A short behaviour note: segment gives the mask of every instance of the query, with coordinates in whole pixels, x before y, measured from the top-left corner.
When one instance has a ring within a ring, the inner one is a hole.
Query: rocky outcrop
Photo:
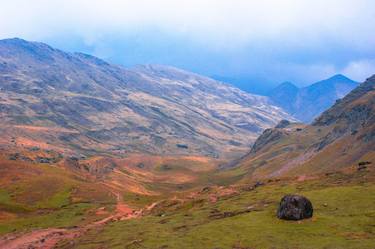
[[[287,120],[282,120],[274,127],[277,128],[286,128],[289,124],[290,126],[290,122]]]
[[[313,207],[311,202],[306,197],[298,195],[285,195],[281,200],[279,207],[277,211],[277,216],[279,219],[292,220],[299,220],[303,219],[310,218],[313,216]]]
[[[271,144],[281,139],[284,134],[284,132],[278,129],[266,129],[262,134],[262,135],[258,137],[258,138],[253,145],[251,149],[250,154],[255,153],[262,149],[263,148],[267,145]]]
[[[368,102],[364,102],[364,104],[353,105],[354,101],[364,96],[365,95],[369,95],[375,91],[375,75],[368,79],[342,99],[337,101],[331,108],[324,112],[311,124],[317,126],[326,126],[336,122],[340,119],[344,119],[347,123],[351,123],[355,122],[358,126],[358,122],[362,123],[367,121],[368,122],[371,117],[373,118],[374,115],[371,110],[375,104],[375,98],[370,98]]]
[[[359,86],[329,109],[324,112],[312,125],[305,125],[293,123],[288,125],[286,121],[281,122],[273,129],[267,129],[263,133],[256,141],[251,150],[248,154],[230,165],[233,167],[237,165],[247,171],[251,178],[258,179],[269,177],[284,177],[299,176],[305,174],[323,173],[339,170],[355,164],[361,159],[365,158],[375,149],[375,75]],[[362,164],[358,166],[358,170],[366,170],[367,165]]]
[[[374,125],[375,123],[375,76],[374,75],[355,89],[341,100],[336,102],[334,106],[326,111],[318,118],[315,121],[312,125],[325,127],[331,126],[334,128],[327,134],[326,134],[316,146],[319,151],[336,140],[346,135],[356,135],[359,130],[363,130]],[[365,143],[373,139],[374,130],[369,130],[363,138]],[[361,99],[361,102],[356,100]]]

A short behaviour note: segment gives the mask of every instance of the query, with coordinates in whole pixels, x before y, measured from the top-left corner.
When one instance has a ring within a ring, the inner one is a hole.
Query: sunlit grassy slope
[[[192,199],[183,201],[171,201],[163,203],[149,215],[142,218],[113,223],[107,226],[102,230],[93,230],[75,241],[75,248],[195,248],[302,248],[370,248],[374,248],[375,242],[375,189],[374,172],[368,171],[351,171],[347,173],[336,173],[329,175],[323,175],[317,179],[305,181],[285,180],[267,182],[263,185],[252,190],[245,186],[239,186],[228,195],[219,198],[217,202],[211,200],[210,196],[217,194],[220,189],[211,189],[199,194]],[[289,193],[296,193],[305,195],[312,201],[314,208],[314,218],[298,222],[278,220],[275,215],[278,203],[282,196]],[[59,245],[64,248],[64,242]]]
[[[22,162],[10,161],[1,158],[0,193],[0,235],[5,233],[14,232],[27,231],[39,228],[71,226],[91,221],[90,215],[95,209],[101,205],[110,206],[115,203],[114,197],[107,191],[98,184],[88,182],[65,170],[56,166],[46,165],[30,164]]]
[[[25,232],[41,228],[51,228],[81,226],[108,216],[113,210],[116,203],[116,194],[120,194],[125,203],[131,208],[140,209],[154,202],[171,197],[171,193],[182,196],[189,191],[201,188],[206,185],[208,176],[216,167],[216,162],[203,157],[165,157],[136,155],[123,159],[117,159],[94,157],[86,159],[82,163],[88,167],[89,171],[75,169],[61,162],[54,164],[40,164],[33,162],[27,162],[19,160],[9,160],[7,154],[2,154],[0,158],[0,236],[12,232]],[[104,166],[112,163],[116,165],[115,169],[106,173],[100,173]],[[106,212],[96,212],[100,209]]]

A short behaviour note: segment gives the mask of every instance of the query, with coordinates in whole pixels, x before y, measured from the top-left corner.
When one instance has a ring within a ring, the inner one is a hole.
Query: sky
[[[375,72],[375,1],[370,0],[195,0],[13,0],[0,0],[0,39],[16,37],[28,40],[45,42],[60,49],[72,52],[77,51],[92,54],[113,63],[129,66],[140,64],[167,64],[228,81],[246,90],[262,92],[284,81],[290,81],[300,86],[304,86],[339,73],[343,74],[357,81],[363,81]]]

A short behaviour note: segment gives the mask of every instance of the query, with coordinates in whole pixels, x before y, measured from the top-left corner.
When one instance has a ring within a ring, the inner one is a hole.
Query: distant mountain
[[[358,83],[340,74],[325,80],[320,81],[304,88],[299,88],[291,83],[287,82],[283,83],[271,91],[268,95],[274,104],[281,107],[296,118],[304,122],[309,123],[325,110],[334,104],[336,100],[341,98],[344,96],[358,85]]]
[[[241,159],[236,165],[248,171],[247,177],[256,178],[262,178],[288,176],[305,175],[333,171],[352,166],[357,166],[359,162],[374,162],[375,156],[375,74],[365,82],[358,86],[342,99],[337,101],[333,106],[321,114],[311,125],[306,125],[298,123],[290,123],[286,121],[282,122],[274,128],[265,130],[261,136],[257,139],[248,155]]]
[[[108,63],[90,55],[79,53],[67,53],[42,43],[30,42],[20,39],[0,40],[0,109],[1,121],[0,138],[2,144],[45,148],[72,154],[98,154],[102,153],[121,154],[132,152],[159,154],[196,154],[216,157],[230,154],[235,155],[243,153],[263,130],[273,126],[282,119],[293,119],[290,115],[270,103],[267,97],[249,94],[229,85],[195,74],[172,67],[157,65],[147,65],[128,69]]]
[[[290,113],[294,113],[295,103],[300,89],[292,83],[290,82],[284,82],[278,86],[270,92],[269,96],[273,102],[277,105],[282,107],[282,108]]]

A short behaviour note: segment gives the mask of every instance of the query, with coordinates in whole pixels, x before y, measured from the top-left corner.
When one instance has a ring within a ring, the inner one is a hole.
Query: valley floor
[[[169,203],[162,209],[149,216],[123,222],[112,223],[102,230],[93,230],[82,237],[75,240],[74,245],[78,248],[200,248],[315,248],[374,248],[375,242],[375,182],[369,182],[365,173],[358,173],[354,176],[338,174],[327,177],[324,181],[316,180],[301,182],[278,182],[268,183],[253,190],[234,192],[228,196],[220,198],[216,201],[210,201],[202,196],[186,203]],[[280,197],[288,193],[297,193],[302,194],[310,198],[314,206],[314,218],[298,222],[290,221],[283,221],[276,218],[275,214]]]
[[[121,200],[112,212],[119,214],[118,219],[107,220],[101,225],[86,225],[79,229],[88,228],[77,236],[62,236],[55,246],[59,248],[172,248],[232,249],[249,248],[312,248],[364,248],[373,249],[375,244],[375,171],[371,169],[360,171],[353,169],[345,172],[336,172],[319,176],[313,179],[282,179],[266,181],[260,184],[248,184],[225,187],[207,187],[198,192],[194,192],[184,196],[159,201],[133,219],[121,219],[132,212],[121,213],[122,207],[127,207]],[[278,203],[282,196],[289,193],[298,193],[307,197],[312,201],[314,208],[314,218],[297,222],[293,221],[285,221],[277,219],[275,214]],[[63,232],[70,231],[77,231],[77,227],[65,227]],[[48,249],[48,239],[39,243],[40,247],[44,244]],[[4,227],[4,220],[0,225]],[[61,228],[56,227],[54,232]]]

